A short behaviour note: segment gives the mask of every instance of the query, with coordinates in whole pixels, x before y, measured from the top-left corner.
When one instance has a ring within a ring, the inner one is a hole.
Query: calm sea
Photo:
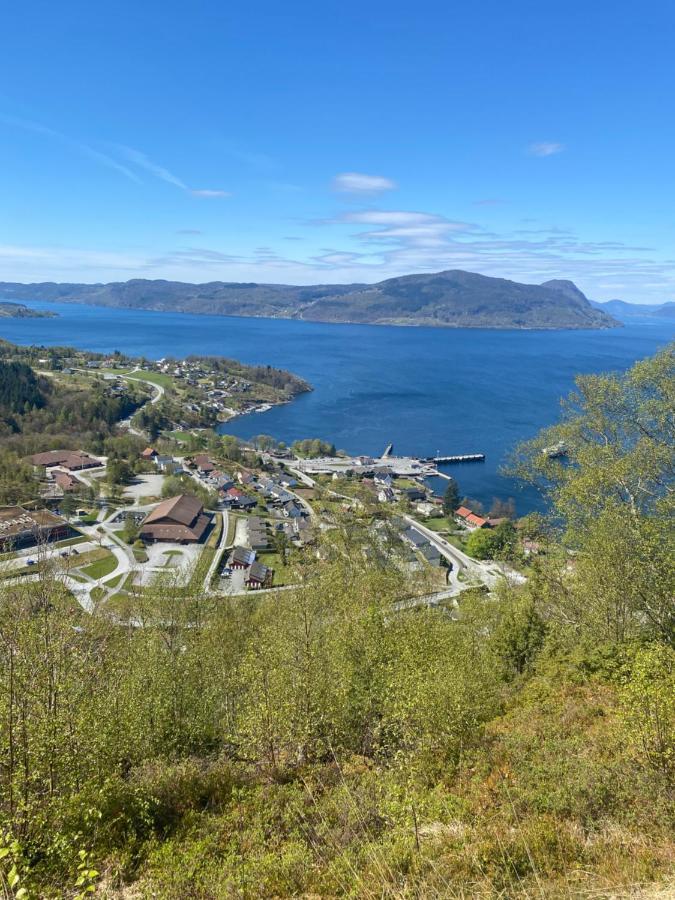
[[[561,398],[572,389],[575,374],[625,369],[637,359],[652,354],[675,336],[675,323],[653,318],[633,319],[621,329],[594,331],[505,331],[318,324],[297,321],[146,312],[79,305],[35,302],[32,307],[58,312],[58,319],[0,319],[0,336],[20,344],[69,345],[100,352],[122,351],[151,358],[197,354],[216,354],[293,370],[313,384],[314,392],[266,413],[247,415],[227,425],[226,432],[245,438],[264,432],[287,442],[307,437],[321,437],[352,453],[380,454],[390,441],[398,453],[420,455],[486,453],[486,462],[445,467],[458,479],[462,492],[489,504],[493,497],[515,497],[520,514],[540,506],[539,497],[500,474],[499,468],[513,446],[559,418]]]

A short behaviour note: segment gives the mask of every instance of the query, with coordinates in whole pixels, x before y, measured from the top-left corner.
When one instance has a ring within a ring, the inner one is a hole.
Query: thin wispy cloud
[[[344,193],[364,195],[373,195],[396,189],[397,185],[394,181],[383,176],[362,174],[362,173],[351,172],[340,174],[334,177],[332,184],[333,190],[337,192]]]
[[[228,192],[223,190],[211,189],[188,189],[190,194],[197,197],[208,198],[224,198],[232,195]]]
[[[228,192],[216,189],[192,189],[180,178],[165,167],[155,162],[142,152],[124,145],[118,145],[119,150],[127,160],[157,178],[195,197],[208,198],[221,198],[230,196]]]
[[[129,161],[148,172],[155,177],[183,190],[189,191],[188,186],[179,178],[164,167],[155,163],[143,153],[130,147],[120,145],[119,150]]]
[[[539,157],[547,157],[561,153],[565,149],[564,145],[558,142],[536,142],[529,145],[528,152],[531,155]]]
[[[141,183],[141,179],[127,166],[121,163],[109,155],[100,151],[86,143],[82,142],[38,122],[0,114],[0,122],[11,127],[18,128],[53,140],[67,147],[78,154],[85,156],[137,183]]]

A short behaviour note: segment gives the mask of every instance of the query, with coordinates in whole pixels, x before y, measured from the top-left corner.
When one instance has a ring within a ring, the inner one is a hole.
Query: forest
[[[346,519],[322,534],[317,554],[295,560],[295,587],[248,599],[187,595],[168,580],[130,597],[127,610],[84,612],[63,587],[57,567],[43,566],[35,583],[2,585],[0,597],[0,882],[7,898],[262,898],[670,897],[675,890],[675,643],[673,505],[675,454],[675,348],[671,347],[622,374],[579,377],[560,422],[517,451],[511,466],[522,478],[539,485],[549,498],[551,516],[541,522],[540,549],[523,584],[504,583],[492,593],[470,588],[444,607],[407,609],[410,584],[368,541],[368,532]],[[541,450],[564,440],[567,457],[553,460]]]

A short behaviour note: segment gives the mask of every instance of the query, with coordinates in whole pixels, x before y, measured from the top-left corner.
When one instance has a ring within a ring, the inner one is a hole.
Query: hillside
[[[200,284],[141,279],[105,284],[34,284],[0,283],[0,296],[17,300],[59,301],[116,307],[209,314],[301,319],[322,322],[492,328],[541,328],[545,329],[614,327],[619,323],[608,314],[595,308],[571,281],[550,281],[540,285],[530,285],[458,270],[397,277],[374,284],[296,286],[291,285],[215,282]]]
[[[617,299],[613,299],[605,302],[595,301],[590,301],[593,307],[620,319],[649,316],[649,317],[670,318],[675,317],[675,302],[672,301],[657,305],[651,304],[640,304],[632,303]]]
[[[22,304],[10,302],[0,302],[0,318],[49,318],[54,317],[58,314],[50,311],[42,311],[34,310]]]

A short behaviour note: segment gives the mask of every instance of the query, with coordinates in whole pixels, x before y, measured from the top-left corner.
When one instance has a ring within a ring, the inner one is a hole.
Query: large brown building
[[[54,450],[35,454],[30,457],[31,465],[47,468],[57,466],[73,471],[102,466],[101,462],[85,453],[81,451],[65,450]]]
[[[29,511],[18,506],[0,507],[0,546],[1,550],[14,549],[35,545],[39,543],[67,538],[71,532],[70,526],[64,519],[46,510]]]
[[[189,495],[180,495],[164,501],[146,516],[140,527],[140,535],[143,540],[150,541],[166,541],[180,543],[192,543],[200,541],[204,535],[210,523],[210,518],[204,513],[202,504],[194,497]]]

